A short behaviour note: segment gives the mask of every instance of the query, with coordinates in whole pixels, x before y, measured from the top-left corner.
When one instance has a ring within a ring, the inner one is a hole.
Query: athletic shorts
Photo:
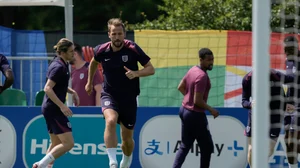
[[[248,122],[247,126],[244,131],[244,135],[248,137],[251,137],[251,131],[252,133],[251,128],[252,122],[251,115],[252,117],[252,113],[249,109],[248,114]],[[279,137],[281,130],[281,128],[270,128],[269,133],[269,137],[272,139],[277,139]],[[273,123],[280,123],[279,120],[280,122],[280,116],[278,115],[271,115],[271,121],[273,121]],[[277,120],[278,122],[276,122]]]
[[[285,130],[295,131],[293,130],[297,129],[294,127],[300,127],[300,117],[296,116],[285,116],[284,119],[284,124]]]
[[[42,110],[46,123],[48,131],[50,134],[54,134],[56,135],[68,132],[72,132],[72,129],[71,124],[68,118],[59,110],[60,111],[51,110],[43,108],[42,109]]]
[[[118,124],[122,123],[125,127],[129,129],[133,129],[135,125],[136,121],[137,111],[137,100],[136,98],[137,96],[121,94],[119,95],[112,95],[108,93],[102,92],[101,97],[101,104],[103,113],[106,109],[111,109],[115,110],[118,114]]]

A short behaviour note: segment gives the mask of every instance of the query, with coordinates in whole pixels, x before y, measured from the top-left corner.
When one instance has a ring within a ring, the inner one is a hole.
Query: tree
[[[237,0],[163,0],[164,4],[159,6],[159,10],[166,14],[159,16],[157,19],[150,21],[146,16],[144,21],[141,23],[130,25],[130,29],[151,29],[174,30],[199,30],[203,29],[224,30],[251,30],[252,24],[252,6],[251,1]],[[290,0],[285,4],[279,4],[273,3],[272,8],[271,23],[272,27],[280,27],[281,23],[281,19],[282,13],[289,14],[295,13],[295,6],[287,5],[289,3],[294,2],[295,5],[296,0]],[[286,20],[285,26],[289,27],[294,25],[295,19]]]

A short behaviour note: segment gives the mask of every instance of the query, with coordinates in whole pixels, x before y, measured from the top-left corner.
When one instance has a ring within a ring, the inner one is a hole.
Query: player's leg
[[[120,168],[129,168],[131,164],[132,160],[132,153],[134,149],[134,145],[133,134],[134,132],[133,128],[128,128],[128,126],[127,126],[121,122],[120,124],[121,126],[121,132],[122,146],[123,155],[122,159],[120,163]]]
[[[136,122],[137,104],[137,100],[135,96],[129,96],[124,100],[119,100],[120,109],[119,118],[121,127],[121,131],[122,147],[123,155],[122,159],[120,163],[120,168],[126,168],[130,167],[132,160],[132,153],[134,149],[134,138],[133,140],[134,127]]]
[[[195,113],[187,110],[182,107],[181,106],[179,113],[179,114],[181,121],[181,141],[179,149],[177,152],[174,163],[173,164],[173,168],[181,168],[182,164],[184,163],[185,159],[189,152],[195,140],[195,134],[193,130],[196,127],[193,127],[193,123],[191,123],[192,117],[193,119],[192,113]]]
[[[58,137],[59,136],[54,135],[56,134],[50,133],[49,134],[51,142],[48,149],[47,150],[46,154],[47,154],[56,146],[62,143]],[[47,168],[52,168],[54,163],[55,162],[51,162],[50,165],[49,163]]]
[[[251,168],[252,162],[252,141],[251,137],[248,137],[248,152],[247,157],[248,163],[250,167]]]
[[[270,129],[270,133],[269,137],[270,135],[269,146],[269,155],[267,156],[271,157],[273,155],[275,146],[276,144],[281,131],[281,128],[272,128]],[[275,123],[277,124],[279,122]],[[274,123],[273,121],[272,124]],[[275,120],[277,121],[279,120]],[[272,119],[271,120],[272,122]]]
[[[116,156],[117,146],[117,135],[116,130],[118,119],[118,114],[116,110],[117,108],[114,100],[111,95],[110,95],[106,93],[102,93],[101,96],[101,100],[102,112],[105,118],[105,122],[104,139],[105,144],[107,149],[106,150],[107,153],[109,158],[109,164],[112,168],[113,166],[117,167],[118,164]]]
[[[45,168],[56,159],[60,157],[73,148],[74,144],[74,140],[73,138],[71,125],[67,117],[63,115],[59,116],[56,116],[49,119],[48,120],[49,127],[51,127],[51,132],[52,130],[53,134],[57,136],[61,143],[55,146],[47,153],[45,157],[40,160],[40,161],[33,165],[34,168]]]
[[[297,132],[295,129],[294,124],[294,117],[290,116],[286,116],[284,120],[286,128],[285,138],[286,148],[286,152],[288,160],[289,168],[298,168],[298,164],[297,157],[298,156],[297,149],[297,138],[296,140],[297,134],[296,136]]]
[[[197,129],[196,130],[195,135],[196,133],[196,139],[200,148],[201,153],[200,168],[208,168],[210,167],[211,155],[214,151],[214,147],[212,137],[210,132],[209,127],[208,121],[206,116],[205,113],[195,113],[198,115],[194,117],[193,116],[195,124]]]

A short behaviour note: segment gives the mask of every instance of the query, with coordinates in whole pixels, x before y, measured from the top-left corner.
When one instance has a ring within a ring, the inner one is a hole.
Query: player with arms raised
[[[130,167],[134,145],[133,135],[133,131],[136,120],[137,104],[136,99],[140,92],[139,83],[139,77],[143,77],[153,75],[155,71],[150,61],[150,59],[136,43],[125,39],[126,34],[124,25],[121,20],[117,18],[113,18],[108,21],[108,35],[111,41],[104,44],[99,45],[94,48],[95,55],[90,64],[89,70],[88,81],[85,88],[89,95],[92,91],[93,77],[97,69],[98,63],[102,63],[103,69],[104,82],[103,91],[101,95],[101,104],[103,113],[106,121],[106,125],[104,135],[104,139],[109,159],[109,166],[112,168],[117,168],[118,164],[116,157],[117,138],[116,129],[117,123],[119,123],[121,127],[121,133],[123,157],[120,163],[120,168],[126,168]],[[138,61],[144,68],[139,71],[138,67]]]

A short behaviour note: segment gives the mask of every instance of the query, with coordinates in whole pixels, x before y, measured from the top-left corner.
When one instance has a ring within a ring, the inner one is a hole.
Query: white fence
[[[53,59],[53,57],[41,57],[43,56],[35,57],[20,57],[15,56],[6,58],[9,60],[10,65],[13,70],[15,78],[15,82],[14,83],[13,88],[18,89],[19,89],[25,92],[27,100],[27,104],[30,106],[34,105],[35,100],[35,96],[37,92],[43,89],[45,83],[46,75],[47,70],[49,61]],[[3,84],[4,80],[3,76],[0,80],[1,84]]]

